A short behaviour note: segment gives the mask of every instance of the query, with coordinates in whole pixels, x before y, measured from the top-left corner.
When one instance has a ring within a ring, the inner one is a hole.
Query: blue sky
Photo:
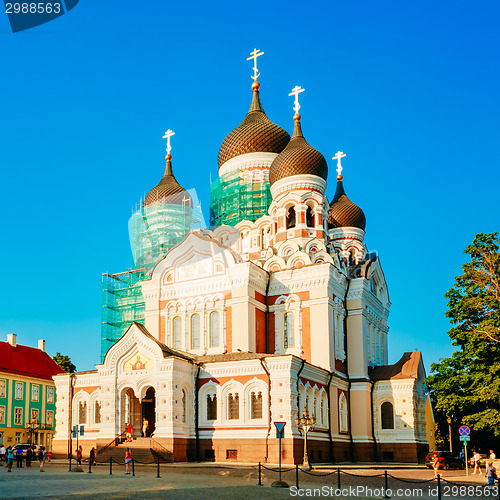
[[[293,100],[287,95],[295,84],[307,89],[301,96],[303,133],[309,142],[329,160],[330,178],[327,194],[331,200],[335,189],[335,163],[329,159],[340,149],[345,152],[344,183],[348,195],[367,215],[366,244],[379,253],[389,287],[391,301],[389,353],[393,363],[404,350],[422,349],[426,366],[451,353],[444,296],[464,261],[463,250],[476,233],[498,231],[499,140],[499,2],[393,2],[268,2],[264,4],[235,2],[137,2],[82,0],[70,13],[33,30],[11,34],[6,14],[0,15],[2,58],[0,141],[1,189],[3,212],[0,250],[3,284],[0,293],[0,338],[11,332],[18,334],[18,342],[35,346],[38,338],[46,338],[48,353],[67,353],[82,371],[99,361],[101,272],[120,272],[132,265],[126,225],[133,206],[162,176],[164,165],[164,130],[173,128],[173,165],[178,180],[185,188],[195,188],[208,216],[209,176],[216,177],[218,147],[227,133],[241,122],[250,104],[251,64],[245,59],[254,46],[266,52],[259,60],[262,103],[270,119],[292,132]]]

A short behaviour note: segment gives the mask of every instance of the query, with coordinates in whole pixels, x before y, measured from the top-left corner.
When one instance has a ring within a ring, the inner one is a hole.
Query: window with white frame
[[[87,422],[87,402],[85,401],[80,401],[78,405],[78,423],[81,424],[86,424]]]
[[[325,396],[323,395],[321,399],[320,408],[320,418],[321,424],[322,426],[326,426],[327,422],[326,413],[326,407]]]
[[[289,348],[293,348],[295,346],[294,335],[294,316],[292,312],[287,312],[284,316],[284,347],[285,349]]]
[[[23,408],[21,407],[15,407],[14,410],[14,424],[17,425],[22,425],[23,423]]]
[[[21,442],[22,433],[20,432],[16,432],[15,435],[15,442],[16,444],[20,444]]]
[[[263,415],[263,400],[261,391],[257,392],[252,390],[250,397],[251,401],[251,419],[261,419]]]
[[[6,415],[6,407],[4,406],[0,406],[0,425],[5,425],[6,421],[5,417]]]
[[[47,410],[46,415],[46,425],[50,427],[52,427],[54,424],[54,411],[50,410]]]
[[[394,429],[394,412],[392,403],[386,401],[386,402],[382,403],[381,408],[381,429]]]
[[[94,403],[94,423],[96,424],[100,424],[101,422],[101,403],[99,400],[95,400]]]
[[[239,419],[239,394],[237,393],[229,393],[228,396],[228,419],[232,420],[233,419]]]
[[[39,392],[40,386],[37,384],[33,384],[31,388],[32,389],[31,394],[31,400],[34,402],[38,402],[39,400]]]
[[[206,400],[207,408],[207,420],[217,420],[217,395],[215,394],[207,394]]]
[[[192,314],[190,320],[191,345],[191,349],[200,349],[200,314]]]
[[[25,385],[21,382],[15,382],[15,399],[23,399],[23,385]]]
[[[348,413],[347,400],[344,394],[342,393],[339,399],[339,415],[340,433],[344,433],[348,432]]]
[[[31,412],[31,422],[38,423],[39,423],[39,410],[37,409],[32,409]]]
[[[5,397],[6,395],[6,379],[0,379],[0,397]]]
[[[210,318],[209,347],[219,347],[219,335],[220,325],[219,316],[219,312],[215,311],[210,313]]]
[[[54,387],[47,387],[47,403],[54,403]]]
[[[177,316],[173,319],[172,323],[173,335],[173,347],[176,349],[182,349],[182,321],[181,317]]]

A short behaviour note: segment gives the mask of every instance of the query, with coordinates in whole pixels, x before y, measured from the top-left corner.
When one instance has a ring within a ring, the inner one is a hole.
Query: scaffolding
[[[192,229],[205,229],[204,221],[198,199],[194,190],[188,190],[190,197],[186,196],[183,205],[169,203],[169,199],[165,198],[153,205],[145,206],[141,203],[133,212],[129,222],[129,236],[132,253],[134,269],[115,274],[103,273],[102,278],[101,339],[101,362],[109,349],[125,332],[133,322],[144,324],[145,312],[145,302],[142,295],[141,280],[147,278],[158,261],[163,258],[168,251],[182,241]]]
[[[101,320],[101,363],[106,353],[115,342],[120,339],[123,334],[133,322],[144,324],[145,310],[145,304],[141,289],[140,281],[145,278],[147,274],[145,269],[137,269],[115,274],[102,273],[102,297]]]
[[[230,172],[223,175],[211,184],[210,189],[210,227],[215,228],[225,224],[232,226],[243,220],[247,220],[254,221],[267,213],[272,200],[269,181],[265,180],[254,181],[254,180],[241,178],[239,172]]]

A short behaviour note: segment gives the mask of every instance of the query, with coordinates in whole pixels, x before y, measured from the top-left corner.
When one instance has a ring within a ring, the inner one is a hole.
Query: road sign
[[[465,425],[463,425],[459,428],[459,432],[460,436],[470,436],[470,433],[471,431],[469,427]]]
[[[461,439],[459,440],[465,442],[470,441],[470,436],[460,436],[459,438]]]
[[[80,427],[80,436],[84,436],[84,427],[82,424]]]
[[[286,422],[274,422],[275,428],[276,426],[277,433],[276,437],[279,439],[285,438],[284,437],[284,428],[286,424]]]

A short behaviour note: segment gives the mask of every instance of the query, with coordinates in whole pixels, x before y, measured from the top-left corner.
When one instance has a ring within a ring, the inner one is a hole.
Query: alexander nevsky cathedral
[[[210,229],[205,229],[195,193],[180,186],[190,181],[187,168],[179,165],[176,178],[170,143],[173,131],[167,131],[166,169],[159,183],[142,199],[128,224],[134,265],[122,273],[103,275],[102,357],[95,370],[54,376],[57,398],[56,429],[52,452],[65,456],[71,449],[72,426],[85,426],[80,442],[86,450],[95,447],[99,454],[121,451],[127,428],[131,424],[134,446],[153,450],[176,461],[279,462],[275,422],[285,422],[282,455],[283,463],[302,463],[304,450],[304,428],[296,419],[305,416],[314,422],[306,438],[311,462],[368,461],[420,462],[426,454],[433,431],[432,414],[423,383],[425,374],[420,351],[405,352],[396,364],[388,364],[389,293],[378,255],[369,252],[365,243],[366,213],[347,197],[349,180],[341,175],[345,154],[338,151],[330,168],[324,156],[306,141],[307,130],[315,125],[301,122],[298,86],[290,94],[295,100],[293,120],[281,127],[270,120],[262,108],[256,58],[263,54],[256,50],[250,55],[255,65],[249,110],[241,123],[224,138],[218,153],[218,178],[211,184]],[[328,180],[336,183],[336,193],[330,201],[325,195]],[[336,180],[332,181],[332,165],[336,170]],[[380,235],[370,235],[375,244]]]

